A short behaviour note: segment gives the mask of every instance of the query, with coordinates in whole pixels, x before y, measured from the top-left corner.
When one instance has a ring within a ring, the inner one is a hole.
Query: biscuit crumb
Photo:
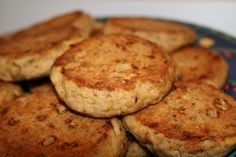
[[[65,112],[66,111],[66,107],[62,105],[60,105],[57,110],[58,113],[61,114]]]
[[[52,144],[56,141],[56,137],[54,136],[49,136],[48,138],[44,139],[43,144],[44,146],[48,146]]]
[[[228,110],[228,106],[225,100],[220,99],[216,98],[214,102],[215,106],[224,111]]]

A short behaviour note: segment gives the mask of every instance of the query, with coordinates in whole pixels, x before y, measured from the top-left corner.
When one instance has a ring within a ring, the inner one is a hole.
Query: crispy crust
[[[133,34],[142,37],[151,41],[157,44],[166,52],[171,52],[184,46],[190,44],[194,42],[196,38],[196,36],[195,32],[186,26],[179,24],[171,22],[167,22],[145,18],[120,17],[116,17],[118,18],[112,18],[107,21],[105,25],[104,32],[105,34],[122,33]]]
[[[0,107],[1,107],[13,101],[19,97],[23,95],[23,91],[20,86],[17,85],[12,83],[2,82],[0,80]]]
[[[141,143],[145,145],[153,152],[161,156],[170,156],[191,157],[195,156],[202,157],[222,157],[231,151],[236,142],[236,102],[229,96],[207,84],[193,83],[187,83],[185,84],[179,84],[177,88],[170,93],[164,100],[157,104],[150,106],[136,114],[128,116],[123,119],[123,122],[126,127]]]
[[[135,112],[145,107],[150,104],[160,101],[167,93],[171,87],[174,80],[174,76],[173,65],[169,57],[159,49],[156,45],[151,43],[136,36],[130,35],[110,35],[106,36],[99,36],[90,38],[83,41],[57,59],[53,67],[51,75],[51,79],[60,98],[72,109],[81,113],[95,117],[110,117],[118,115],[123,115]]]
[[[176,81],[179,82],[193,81],[196,80],[205,82],[214,86],[217,88],[222,88],[226,82],[228,77],[229,69],[229,67],[226,61],[218,54],[213,52],[209,49],[201,48],[196,48],[190,47],[175,52],[171,54],[171,57],[175,65],[176,75]]]
[[[42,93],[36,93],[19,99],[14,102],[0,111],[0,156],[22,157],[31,156],[64,157],[62,156],[73,157],[77,156],[84,157],[102,157],[106,156],[117,157],[122,157],[125,153],[127,140],[124,128],[119,120],[115,118],[111,119],[94,119],[78,115],[73,113],[66,108],[63,103],[59,101],[54,92],[46,92]]]
[[[65,52],[70,46],[80,41],[88,36],[92,29],[94,20],[88,15],[84,13],[80,12],[73,12],[53,18],[45,22],[40,23],[22,31],[13,34],[9,36],[0,37],[0,79],[7,81],[11,81],[26,80],[30,79],[37,78],[49,75],[50,69],[55,59]]]

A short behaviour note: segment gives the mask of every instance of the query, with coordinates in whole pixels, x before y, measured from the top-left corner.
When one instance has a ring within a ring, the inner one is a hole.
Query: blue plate
[[[151,18],[154,19],[178,23],[186,25],[196,31],[197,35],[197,39],[195,43],[195,47],[199,47],[204,46],[200,43],[204,40],[208,40],[207,42],[211,41],[212,45],[207,48],[213,49],[215,52],[220,53],[220,55],[224,57],[228,63],[230,68],[228,80],[224,88],[225,93],[229,94],[230,95],[235,99],[236,99],[236,38],[233,37],[224,33],[206,27],[188,23],[173,20],[156,18]],[[233,152],[228,155],[228,157],[236,157],[236,150],[233,151]],[[99,18],[98,21],[103,22],[105,22],[107,18]]]

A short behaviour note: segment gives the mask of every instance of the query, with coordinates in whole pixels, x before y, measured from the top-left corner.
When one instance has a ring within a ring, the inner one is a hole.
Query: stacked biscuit
[[[59,16],[18,32],[0,37],[0,79],[4,82],[0,82],[0,145],[0,157],[24,157],[28,156],[43,157],[95,157],[143,157],[157,155],[161,156],[186,157],[197,156],[201,157],[216,156],[221,157],[226,155],[232,150],[236,143],[236,104],[235,100],[220,90],[227,80],[228,72],[228,66],[225,60],[218,54],[204,48],[186,47],[194,42],[196,37],[195,32],[186,26],[179,24],[149,19],[125,17],[121,18],[110,18],[104,24],[98,23],[87,13],[79,12],[74,12]],[[24,88],[31,89],[25,94],[18,85],[13,83],[24,81]],[[42,84],[37,79],[49,76],[51,81],[47,80]]]

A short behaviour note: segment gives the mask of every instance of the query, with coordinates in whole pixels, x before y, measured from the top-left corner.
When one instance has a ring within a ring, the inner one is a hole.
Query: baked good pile
[[[196,32],[187,26],[181,24],[145,18],[133,17],[111,17],[103,23],[97,21],[87,13],[79,11],[58,16],[17,32],[0,36],[0,157],[124,157],[146,157],[150,156],[171,157],[223,157],[233,150],[236,144],[236,101],[221,90],[228,79],[229,68],[228,64],[220,54],[214,52],[210,49],[192,46],[196,39]]]

